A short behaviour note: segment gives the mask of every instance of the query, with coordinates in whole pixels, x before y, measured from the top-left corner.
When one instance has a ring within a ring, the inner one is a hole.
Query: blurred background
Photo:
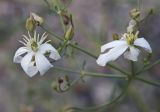
[[[108,102],[120,92],[124,85],[123,80],[113,79],[97,78],[85,77],[83,81],[77,82],[69,91],[62,93],[56,93],[51,86],[52,82],[56,80],[58,76],[68,75],[71,80],[74,80],[79,77],[78,74],[68,73],[52,69],[47,72],[44,76],[37,75],[31,78],[26,75],[19,64],[13,64],[13,57],[16,49],[22,46],[18,41],[22,39],[22,35],[27,33],[25,26],[25,22],[28,17],[30,12],[34,12],[42,16],[45,20],[44,26],[47,26],[51,31],[55,32],[61,36],[63,36],[63,32],[61,24],[57,15],[51,12],[43,0],[0,0],[0,112],[60,112],[64,107],[71,106],[86,107],[103,104],[103,103]],[[70,11],[73,15],[73,19],[75,27],[75,33],[74,40],[81,46],[96,55],[100,54],[100,46],[112,40],[112,34],[117,33],[120,35],[126,32],[126,28],[130,19],[128,14],[131,9],[137,7],[137,0],[74,0],[69,6]],[[160,89],[156,87],[136,81],[129,87],[127,94],[120,102],[115,105],[110,107],[109,110],[104,110],[104,112],[110,111],[111,112],[160,112]],[[140,27],[140,35],[145,37],[149,42],[153,50],[153,55],[151,63],[160,58],[160,52],[159,48],[160,38],[160,0],[141,0],[141,7],[142,15],[146,15],[151,8],[153,8],[155,13],[144,20]],[[82,69],[83,60],[87,63],[85,67],[86,71],[109,73],[118,73],[108,68],[99,67],[96,63],[94,59],[78,51],[69,48],[69,49],[65,56],[54,64],[63,67],[78,71]],[[143,77],[160,82],[160,65],[158,65],[141,75]],[[115,64],[119,65],[128,71],[130,70],[128,62],[122,58],[117,60]],[[49,36],[55,47],[58,47],[58,42],[51,36]],[[137,70],[142,67],[140,62],[136,66]],[[41,35],[44,31],[39,28],[39,32]],[[74,52],[74,56],[70,56],[70,52]],[[47,0],[50,2],[53,0]],[[144,59],[140,57],[140,60]]]

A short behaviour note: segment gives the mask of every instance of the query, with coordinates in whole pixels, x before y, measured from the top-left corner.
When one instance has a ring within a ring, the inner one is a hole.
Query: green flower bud
[[[33,20],[30,16],[26,21],[26,25],[25,26],[27,30],[31,32],[35,30],[35,25]]]
[[[34,13],[30,13],[30,17],[26,20],[26,25],[25,25],[27,30],[33,32],[35,30],[36,26],[38,26],[42,24],[43,24],[44,21],[43,18]]]
[[[130,16],[131,18],[136,20],[140,17],[140,13],[139,9],[132,9],[129,14],[130,14]]]
[[[65,40],[71,40],[73,38],[74,34],[74,29],[72,25],[70,25],[64,36]]]
[[[31,13],[30,15],[33,19],[36,25],[38,25],[38,26],[43,24],[44,23],[44,19],[36,14],[35,13]]]

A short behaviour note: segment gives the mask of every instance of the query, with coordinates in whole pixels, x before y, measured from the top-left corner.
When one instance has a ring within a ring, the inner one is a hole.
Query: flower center
[[[35,52],[39,51],[38,50],[38,46],[37,42],[33,40],[31,43],[31,49]]]
[[[126,36],[127,43],[130,45],[133,45],[135,40],[138,38],[138,33],[140,32],[136,32],[136,34],[130,33],[129,32]]]

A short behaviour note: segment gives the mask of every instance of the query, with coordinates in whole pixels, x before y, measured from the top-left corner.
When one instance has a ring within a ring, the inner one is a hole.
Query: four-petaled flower
[[[103,53],[104,54],[100,54],[100,55],[96,61],[98,65],[103,66],[105,66],[108,62],[113,61],[117,59],[119,57],[124,53],[124,58],[129,59],[127,60],[137,61],[138,56],[140,52],[141,51],[137,48],[139,47],[143,48],[145,50],[150,53],[152,53],[152,50],[148,42],[142,37],[143,38],[138,38],[138,32],[139,34],[138,30],[135,34],[132,32],[125,33],[120,40],[116,40],[112,42],[106,44],[102,46],[101,47],[101,52]],[[104,53],[107,49],[111,49],[106,53]]]
[[[24,45],[24,47],[20,47],[16,52],[13,61],[16,63],[20,63],[23,69],[27,75],[31,77],[38,73],[38,71],[39,71],[41,75],[42,75],[52,67],[54,66],[48,61],[47,57],[56,60],[60,59],[60,56],[58,52],[52,45],[48,43],[49,41],[44,42],[48,35],[47,36],[45,32],[41,37],[40,39],[39,34],[36,34],[36,32],[34,32],[34,37],[31,36],[29,32],[28,33],[28,37],[25,35],[23,35],[23,41],[19,41]]]

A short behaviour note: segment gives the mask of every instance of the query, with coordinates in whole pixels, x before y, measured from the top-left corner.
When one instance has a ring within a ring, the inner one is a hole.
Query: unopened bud
[[[74,29],[72,25],[71,24],[65,34],[64,38],[66,39],[64,40],[71,40],[73,38],[74,34]]]
[[[112,35],[113,40],[119,40],[120,39],[118,34],[114,33]]]
[[[139,9],[132,9],[129,14],[131,15],[129,16],[133,19],[136,19],[140,17],[140,13]]]
[[[53,89],[57,92],[62,93],[60,92],[65,92],[70,88],[70,84],[69,79],[67,75],[66,75],[62,77],[60,77],[55,81],[53,82],[51,86],[52,86]]]
[[[35,25],[33,20],[30,16],[26,21],[26,25],[25,26],[27,30],[31,32],[35,30]]]
[[[38,15],[34,13],[31,13],[30,15],[33,19],[34,20],[36,25],[40,25],[43,24],[44,20],[43,18]]]
[[[60,90],[63,92],[64,92],[68,90],[70,86],[69,78],[66,74],[65,76],[61,77],[58,79],[59,83]]]

